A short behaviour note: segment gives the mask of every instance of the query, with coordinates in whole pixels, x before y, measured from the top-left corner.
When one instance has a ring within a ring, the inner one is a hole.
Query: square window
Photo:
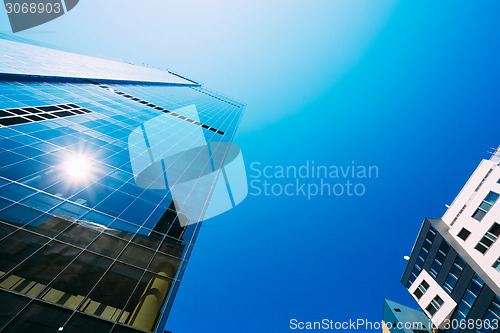
[[[500,272],[500,258],[498,259],[497,260],[493,265],[493,269],[494,268],[498,271]]]
[[[429,305],[426,307],[426,311],[430,314],[431,317],[438,311],[444,302],[439,296],[440,295],[436,295]]]
[[[457,236],[461,239],[465,241],[469,236],[471,232],[464,228],[462,228],[458,234]]]
[[[496,202],[500,195],[494,192],[489,192],[489,193],[484,200],[484,201],[488,202],[492,204]]]
[[[415,295],[417,299],[420,299],[427,290],[429,287],[429,285],[424,279],[414,292],[414,296]]]
[[[475,219],[479,221],[481,221],[486,214],[486,212],[478,208],[472,216]]]

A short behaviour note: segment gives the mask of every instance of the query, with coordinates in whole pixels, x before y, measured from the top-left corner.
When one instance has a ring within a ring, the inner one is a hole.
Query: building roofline
[[[155,81],[127,80],[111,79],[91,78],[63,76],[54,76],[42,75],[28,74],[6,73],[0,73],[0,82],[3,81],[10,82],[15,81],[19,82],[42,83],[46,82],[51,83],[89,83],[85,80],[91,80],[98,83],[117,84],[128,84],[151,85],[173,86],[186,87],[201,87],[201,84],[189,84],[165,82]]]

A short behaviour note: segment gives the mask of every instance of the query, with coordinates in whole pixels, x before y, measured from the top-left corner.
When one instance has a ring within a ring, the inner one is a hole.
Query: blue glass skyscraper
[[[228,163],[243,164],[238,151],[231,143],[245,106],[206,89],[196,82],[170,72],[122,62],[79,55],[41,46],[6,35],[0,35],[0,192],[0,332],[155,332],[162,331],[185,268],[202,220],[235,205],[243,199],[246,188],[231,189],[228,184],[236,175]],[[210,198],[216,194],[222,199],[217,206],[209,205]]]

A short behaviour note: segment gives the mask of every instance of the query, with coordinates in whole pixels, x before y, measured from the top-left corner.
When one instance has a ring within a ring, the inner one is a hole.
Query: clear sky
[[[399,282],[421,223],[425,217],[440,217],[483,157],[489,158],[487,151],[499,145],[500,103],[499,57],[500,49],[500,3],[492,0],[474,1],[297,0],[185,1],[155,1],[81,0],[79,5],[63,17],[18,35],[76,51],[145,63],[172,70],[202,82],[208,87],[246,103],[247,109],[235,142],[241,146],[249,176],[256,175],[249,165],[299,167],[307,162],[328,166],[362,165],[378,167],[378,178],[352,180],[365,185],[366,193],[361,196],[280,196],[250,195],[240,206],[203,225],[166,328],[175,332],[290,332],[289,321],[294,318],[303,321],[365,319],[380,322],[384,297],[415,308],[415,303]],[[4,11],[0,11],[0,31],[8,32],[10,28]],[[283,185],[296,180],[272,178],[270,182]]]

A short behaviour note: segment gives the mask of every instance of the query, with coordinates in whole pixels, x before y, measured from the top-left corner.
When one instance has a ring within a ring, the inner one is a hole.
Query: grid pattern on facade
[[[136,102],[163,112],[171,115],[178,118],[202,127],[209,130],[219,134],[224,135],[224,132],[217,129],[201,123],[197,121],[176,113],[176,112],[171,111],[164,108],[141,99],[125,93],[121,91],[116,90],[106,85],[97,83],[90,80],[85,80],[99,87],[115,93]]]
[[[164,112],[91,84],[0,82],[0,109],[39,110],[41,105],[50,106],[74,105],[89,111],[72,116],[0,127],[0,222],[0,287],[12,293],[0,293],[1,303],[10,302],[14,310],[3,313],[0,325],[7,331],[18,331],[21,319],[42,306],[57,305],[53,313],[60,313],[57,325],[73,325],[93,317],[105,320],[93,323],[117,332],[127,325],[146,331],[155,330],[162,311],[167,311],[179,282],[198,229],[198,224],[182,227],[168,190],[149,190],[137,186],[131,166],[127,138],[132,130]],[[203,127],[206,141],[231,141],[241,116],[241,107],[221,101],[187,87],[124,85],[108,85],[113,89],[132,95],[166,109],[190,113],[193,109],[183,108],[194,104],[198,114],[181,114],[186,118],[197,119],[213,128],[222,129],[219,133]],[[174,133],[181,126],[193,126],[188,121],[166,124],[155,133],[167,140],[181,140]],[[87,178],[74,180],[67,169],[74,161],[88,164]],[[143,311],[152,306],[156,311]],[[160,309],[151,304],[161,304]]]
[[[409,288],[413,283],[422,270],[424,264],[430,249],[432,245],[437,232],[434,227],[430,226],[423,244],[418,256],[417,260],[412,270],[408,281],[405,288]]]
[[[466,263],[461,256],[457,254],[457,256],[448,274],[443,287],[451,294],[466,265]]]
[[[459,323],[465,321],[468,315],[484,285],[484,281],[479,277],[475,276],[471,281],[465,293],[457,307],[456,311],[454,315],[454,319]],[[456,333],[460,331],[460,326],[449,330],[453,333]]]
[[[58,105],[50,105],[31,107],[27,107],[7,109],[0,110],[0,125],[6,126],[45,120],[50,119],[61,118],[81,114],[90,113],[91,111],[74,104],[60,104]]]
[[[480,323],[481,323],[480,327],[476,331],[476,333],[489,333],[493,332],[497,329],[500,322],[500,298],[497,296],[495,296],[482,319]]]

